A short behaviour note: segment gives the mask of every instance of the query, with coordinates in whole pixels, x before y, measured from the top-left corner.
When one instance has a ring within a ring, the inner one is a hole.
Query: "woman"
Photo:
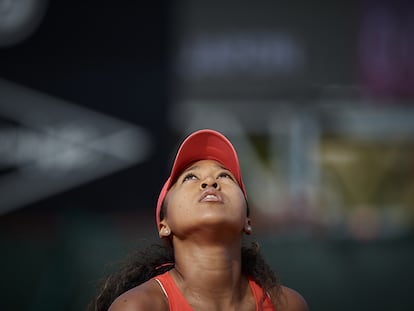
[[[207,129],[194,132],[184,140],[177,153],[171,172],[160,193],[157,204],[156,219],[159,235],[165,242],[164,246],[152,247],[135,255],[118,273],[108,278],[102,285],[100,293],[89,306],[89,310],[130,311],[150,311],[231,310],[251,310],[304,311],[308,310],[307,304],[300,294],[289,288],[278,284],[276,277],[259,253],[257,245],[247,248],[242,245],[243,235],[252,233],[246,192],[242,179],[237,153],[229,140],[219,132]]]

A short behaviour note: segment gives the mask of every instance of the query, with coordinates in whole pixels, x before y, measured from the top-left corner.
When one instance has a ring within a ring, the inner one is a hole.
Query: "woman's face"
[[[213,229],[217,232],[235,232],[240,233],[250,224],[250,220],[247,216],[247,205],[244,195],[237,182],[233,174],[216,161],[210,160],[202,160],[194,163],[181,173],[174,185],[171,187],[166,197],[166,214],[162,224],[168,226],[169,230],[176,236],[183,238],[192,232],[199,230]]]

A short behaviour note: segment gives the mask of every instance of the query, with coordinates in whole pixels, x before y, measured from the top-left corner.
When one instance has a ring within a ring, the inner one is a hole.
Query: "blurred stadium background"
[[[260,242],[264,254],[284,283],[300,291],[307,300],[312,310],[383,310],[414,311],[413,289],[414,268],[414,4],[409,1],[232,1],[154,1],[150,3],[95,1],[0,0],[0,293],[0,309],[18,311],[83,310],[94,294],[96,281],[109,271],[133,249],[157,240],[154,216],[155,202],[179,141],[192,130],[206,127],[221,130],[232,140],[238,150],[253,212],[254,238]]]

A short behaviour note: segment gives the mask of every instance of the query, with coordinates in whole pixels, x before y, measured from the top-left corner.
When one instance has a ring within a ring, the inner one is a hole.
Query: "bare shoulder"
[[[109,311],[165,311],[169,309],[168,304],[167,298],[166,298],[157,282],[153,280],[150,280],[146,282],[125,292],[115,299],[108,310]]]
[[[309,309],[306,301],[302,296],[302,295],[293,289],[290,288],[285,286],[281,286],[280,299],[280,305],[279,305],[277,310],[280,311],[309,311]]]

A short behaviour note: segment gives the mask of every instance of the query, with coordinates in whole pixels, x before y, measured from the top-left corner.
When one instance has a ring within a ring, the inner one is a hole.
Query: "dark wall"
[[[27,87],[142,128],[149,133],[154,147],[152,155],[144,161],[127,168],[30,203],[0,216],[0,247],[2,254],[0,273],[3,281],[2,297],[9,297],[0,303],[1,310],[82,310],[93,293],[96,280],[103,274],[104,267],[111,259],[119,257],[125,250],[125,244],[116,238],[119,230],[130,235],[134,240],[147,223],[152,230],[156,223],[146,215],[152,212],[161,183],[166,175],[167,151],[170,147],[166,118],[169,101],[168,92],[168,1],[135,2],[60,0],[49,2],[45,15],[36,30],[22,42],[9,46],[0,46],[0,78],[22,86]],[[0,126],[16,125],[16,121],[0,116]],[[135,218],[135,224],[124,225],[123,220]],[[115,251],[111,247],[114,238],[118,242]],[[7,173],[0,164],[0,174]],[[95,241],[91,245],[86,241],[91,239]]]

